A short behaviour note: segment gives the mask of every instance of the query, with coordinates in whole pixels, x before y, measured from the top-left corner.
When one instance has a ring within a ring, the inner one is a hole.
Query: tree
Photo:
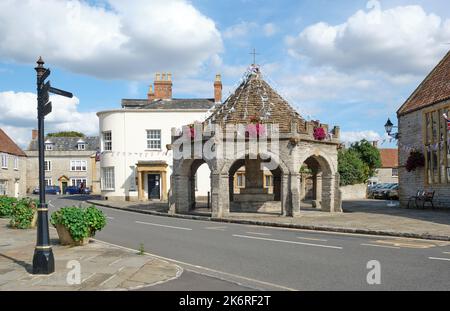
[[[340,180],[341,186],[357,184],[366,182],[367,178],[367,165],[361,160],[360,156],[356,150],[352,149],[344,149],[339,151],[338,156],[338,169],[340,176]]]
[[[356,151],[363,162],[367,165],[368,171],[367,173],[368,177],[373,177],[377,168],[381,167],[381,159],[379,150],[375,147],[369,142],[364,139],[359,142],[352,144],[350,148]]]
[[[60,131],[62,132],[49,133],[48,132],[47,137],[82,137],[86,136],[82,133],[74,131]]]

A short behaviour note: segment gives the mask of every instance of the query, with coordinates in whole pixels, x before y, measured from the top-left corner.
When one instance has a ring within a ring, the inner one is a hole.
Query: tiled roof
[[[450,99],[450,51],[431,72],[407,100],[399,109],[397,112],[398,115],[402,115],[442,101]]]
[[[46,137],[44,141],[51,141],[53,144],[53,151],[74,151],[78,150],[78,141],[81,137]],[[99,137],[84,137],[82,138],[86,144],[85,149],[87,151],[96,151],[99,147]],[[33,139],[30,143],[28,150],[33,151],[38,150],[38,141]]]
[[[0,131],[0,152],[3,153],[7,153],[13,155],[22,156],[26,156],[26,155],[22,149],[5,133],[1,128]]]
[[[257,66],[252,71],[248,73],[244,80],[234,93],[233,92],[223,104],[216,107],[212,114],[205,122],[217,124],[236,123],[248,124],[252,117],[256,117],[263,123],[271,123],[278,124],[281,133],[286,133],[291,132],[291,124],[295,122],[299,128],[304,128],[305,120],[290,106],[288,102],[281,97],[263,78]]]
[[[207,110],[211,108],[214,104],[214,99],[201,99],[162,99],[151,101],[151,102],[146,99],[122,99],[122,108],[141,109],[179,109],[183,110],[188,109],[202,109]]]
[[[398,149],[379,149],[381,158],[382,166],[382,168],[394,168],[398,167]]]

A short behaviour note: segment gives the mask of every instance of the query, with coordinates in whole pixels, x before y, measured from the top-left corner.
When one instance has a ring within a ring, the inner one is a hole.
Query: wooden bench
[[[408,201],[408,208],[410,207],[410,203],[413,201],[417,209],[418,208],[421,203],[421,207],[424,208],[426,203],[430,203],[432,208],[434,208],[433,200],[434,198],[435,191],[428,191],[418,190],[415,196],[411,196]]]

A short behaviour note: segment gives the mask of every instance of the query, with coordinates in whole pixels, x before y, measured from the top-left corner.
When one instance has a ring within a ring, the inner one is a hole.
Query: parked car
[[[388,195],[389,191],[390,191],[396,187],[398,188],[398,184],[394,183],[390,184],[386,184],[386,186],[380,188],[375,190],[373,193],[373,197],[376,199],[388,199]]]
[[[383,187],[385,187],[389,184],[383,183],[378,183],[380,184],[376,184],[372,186],[368,187],[368,198],[374,198],[374,192]]]
[[[386,195],[386,199],[393,200],[398,200],[399,198],[398,189],[399,187],[397,183],[396,185],[388,190],[387,191]]]
[[[89,188],[83,188],[83,190],[82,191],[81,187],[75,186],[67,186],[65,190],[65,194],[73,195],[74,194],[90,194],[91,192]]]
[[[61,192],[61,190],[59,186],[46,186],[45,189],[45,193],[48,194],[54,194],[59,195]]]

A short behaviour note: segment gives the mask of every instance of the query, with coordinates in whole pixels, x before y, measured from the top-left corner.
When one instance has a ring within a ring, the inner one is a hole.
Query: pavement
[[[62,246],[58,244],[57,234],[55,230],[50,229],[51,242],[55,260],[55,272],[50,275],[32,275],[32,263],[36,234],[36,229],[24,230],[12,229],[7,226],[9,219],[0,219],[0,291],[17,290],[31,290],[35,291],[58,290],[68,290],[72,291],[85,290],[130,290],[143,289],[153,285],[160,284],[178,278],[184,270],[180,266],[148,255],[138,255],[138,252],[112,246],[95,240],[85,246],[76,247]],[[77,283],[74,268],[79,264],[80,270],[79,284],[71,284]]]
[[[175,215],[169,214],[167,204],[158,202],[145,203],[135,202],[116,202],[93,199],[86,202],[102,206],[154,215],[176,217],[187,219],[192,219],[278,227],[337,232],[354,233],[379,235],[450,241],[450,209],[429,210],[413,209],[407,209],[396,206],[388,206],[389,201],[379,200],[369,200],[343,201],[343,213],[328,213],[310,208],[302,209],[300,217],[281,217],[274,214],[252,213],[232,213],[227,217],[220,219],[212,218],[210,212],[206,209],[199,209],[188,215]]]

